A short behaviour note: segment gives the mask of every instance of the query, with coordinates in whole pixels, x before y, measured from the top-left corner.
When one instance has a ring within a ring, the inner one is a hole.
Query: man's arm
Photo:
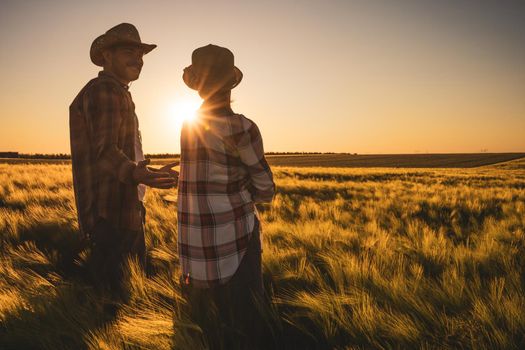
[[[94,154],[94,158],[102,170],[118,178],[121,182],[129,184],[133,183],[133,172],[137,164],[126,156],[118,146],[119,131],[122,121],[122,105],[121,96],[116,92],[114,87],[108,83],[100,83],[92,88],[87,95],[87,103],[84,103],[85,113],[88,117],[86,121],[89,129]]]
[[[127,157],[118,146],[119,132],[123,120],[122,107],[122,97],[110,83],[101,83],[94,87],[87,97],[88,99],[84,105],[87,110],[85,111],[88,116],[87,124],[90,132],[92,144],[94,152],[94,157],[101,170],[110,174],[122,182],[128,184],[142,183],[151,187],[164,188],[170,188],[175,185],[173,180],[168,174],[159,172],[155,173],[151,172],[146,169],[146,164],[137,165],[137,163]]]
[[[273,175],[264,155],[262,137],[256,124],[252,123],[250,127],[241,138],[237,145],[239,154],[242,162],[245,164],[250,176],[254,191],[252,194],[254,202],[271,202],[275,192],[275,185],[273,181]]]

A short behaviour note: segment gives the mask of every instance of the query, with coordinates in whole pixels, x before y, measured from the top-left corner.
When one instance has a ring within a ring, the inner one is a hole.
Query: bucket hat
[[[234,65],[234,55],[229,49],[215,45],[211,44],[195,49],[192,54],[192,64],[184,69],[183,79],[187,86],[195,90],[200,90],[203,86],[216,85],[225,85],[221,88],[233,89],[241,82],[243,75],[241,71]]]

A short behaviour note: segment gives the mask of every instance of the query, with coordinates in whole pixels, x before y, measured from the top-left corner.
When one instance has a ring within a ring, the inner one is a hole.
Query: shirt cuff
[[[126,184],[138,184],[134,181],[133,176],[133,172],[137,166],[138,165],[134,162],[130,161],[125,160],[127,161],[123,161],[118,170],[118,180]]]

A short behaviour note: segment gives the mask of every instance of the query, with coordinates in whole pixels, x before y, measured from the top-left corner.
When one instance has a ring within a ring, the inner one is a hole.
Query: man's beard
[[[127,65],[126,68],[126,73],[128,78],[130,78],[130,80],[135,80],[139,78],[141,72],[141,68],[143,68],[139,65]]]
[[[138,79],[140,75],[141,71],[142,65],[133,63],[128,63],[124,65],[118,65],[118,62],[115,62],[114,67],[115,67],[114,72],[119,78],[124,80],[127,81],[133,81]]]

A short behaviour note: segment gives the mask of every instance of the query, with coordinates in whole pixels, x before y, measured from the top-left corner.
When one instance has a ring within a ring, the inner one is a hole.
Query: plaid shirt
[[[135,167],[135,143],[138,131],[138,122],[134,109],[134,104],[126,86],[110,75],[101,71],[97,78],[90,81],[79,93],[70,106],[70,134],[74,190],[80,228],[83,235],[88,235],[99,217],[109,220],[115,228],[138,230],[141,226],[141,213],[136,184],[132,179],[132,173]]]
[[[268,202],[272,200],[275,187],[272,174],[264,155],[262,137],[256,124],[242,115],[234,114],[225,116],[200,115],[198,119],[184,124],[181,134],[181,160],[178,196],[178,246],[183,275],[188,283],[201,287],[210,287],[227,282],[236,271],[245,253],[254,228],[254,220],[257,213],[254,202]]]

